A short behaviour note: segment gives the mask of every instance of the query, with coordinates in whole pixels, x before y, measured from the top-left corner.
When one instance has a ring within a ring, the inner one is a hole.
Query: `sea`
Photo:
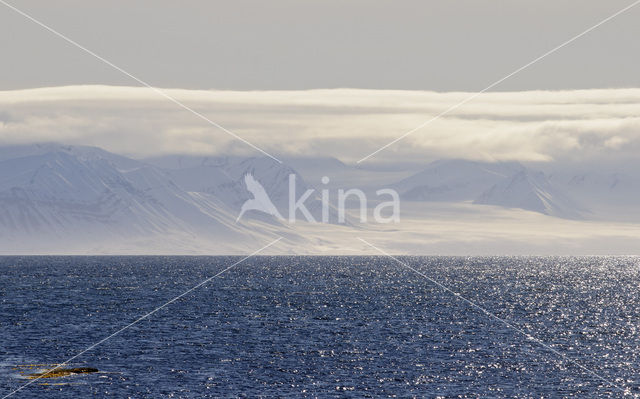
[[[255,256],[229,268],[241,257],[101,256],[0,256],[0,398],[465,398],[611,398],[640,396],[640,257],[398,257],[296,256]],[[46,376],[45,371],[60,365],[59,369],[83,368],[95,371]]]

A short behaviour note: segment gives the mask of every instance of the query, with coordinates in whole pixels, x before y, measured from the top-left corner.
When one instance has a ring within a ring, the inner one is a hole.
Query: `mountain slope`
[[[512,176],[505,178],[480,195],[473,204],[480,204],[523,209],[563,218],[576,219],[582,218],[581,209],[577,204],[557,188],[553,186],[542,172],[532,172],[528,170],[522,170]]]
[[[439,160],[429,164],[427,168],[397,183],[393,187],[400,193],[402,200],[413,201],[429,201],[446,202],[469,201],[473,200],[487,189],[501,180],[525,168],[521,164],[514,162],[503,162],[495,163],[460,160]]]
[[[11,250],[17,248],[28,248],[29,252],[54,251],[56,247],[75,250],[86,246],[111,248],[130,248],[136,241],[147,247],[139,248],[152,252],[168,248],[209,248],[221,251],[231,251],[250,246],[261,234],[250,231],[235,223],[235,212],[214,196],[192,193],[183,189],[161,170],[148,164],[118,156],[96,148],[62,146],[50,144],[43,146],[27,146],[2,149],[0,155],[0,250]]]
[[[229,208],[238,212],[244,202],[252,198],[244,184],[244,176],[250,174],[262,185],[281,215],[288,219],[289,215],[289,176],[295,176],[295,199],[300,199],[307,190],[313,189],[299,173],[287,164],[281,164],[268,157],[254,157],[248,158],[228,157],[166,156],[147,160],[152,164],[160,166],[181,187],[190,192],[207,193],[217,198]],[[322,220],[322,206],[319,195],[319,191],[315,190],[313,194],[303,203],[316,221]],[[274,218],[255,211],[248,211],[245,218],[268,221]],[[333,223],[338,219],[335,209],[329,208],[329,218]],[[299,211],[295,218],[306,220]]]

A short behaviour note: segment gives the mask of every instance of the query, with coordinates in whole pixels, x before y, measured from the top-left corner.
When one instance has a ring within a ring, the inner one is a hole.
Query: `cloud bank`
[[[374,156],[368,162],[422,162],[438,158],[535,161],[634,161],[640,149],[640,89],[599,89],[593,90],[486,93]],[[291,91],[215,91],[163,89],[166,93],[259,147],[278,156],[334,156],[346,162],[353,162],[365,156],[467,97],[472,93],[346,89]],[[0,92],[0,145],[21,144],[48,141],[99,146],[112,151],[138,157],[170,153],[258,155],[255,150],[146,88],[103,86],[70,86]]]

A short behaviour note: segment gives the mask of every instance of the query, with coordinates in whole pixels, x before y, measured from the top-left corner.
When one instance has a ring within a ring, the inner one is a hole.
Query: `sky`
[[[129,1],[91,2],[72,0],[53,2],[22,0],[15,6],[151,85],[159,87],[261,149],[278,156],[334,156],[346,162],[356,162],[386,144],[626,6],[632,1],[561,0],[550,2],[524,0],[396,1],[200,1]],[[536,162],[633,160],[640,145],[638,134],[640,98],[639,62],[640,6],[626,12],[505,81],[475,99],[366,161],[375,163],[424,162],[440,158],[458,158]],[[168,153],[193,153],[259,155],[254,149],[149,90],[132,88],[141,84],[0,4],[0,24],[6,34],[0,35],[0,145],[44,141],[94,145],[138,158]]]
[[[437,0],[368,1],[363,0],[179,1],[160,0],[89,2],[82,0],[60,0],[53,2],[38,0],[7,0],[22,10],[154,86],[170,88],[244,90],[290,90],[324,88],[351,88],[450,91],[477,91],[630,4],[632,0]],[[495,88],[499,91],[579,89],[640,87],[640,75],[637,70],[640,53],[640,7],[632,9]],[[0,4],[1,35],[0,90],[83,84],[134,85],[134,81],[74,47],[6,7]]]

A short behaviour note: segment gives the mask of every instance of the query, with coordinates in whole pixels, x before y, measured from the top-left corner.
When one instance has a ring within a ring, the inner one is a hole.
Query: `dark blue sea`
[[[620,257],[401,257],[403,262],[461,295],[457,296],[386,257],[253,257],[74,359],[67,367],[91,367],[99,372],[33,380],[27,378],[77,354],[239,260],[234,257],[0,257],[0,399],[27,383],[31,383],[11,398],[167,398],[266,397],[301,398],[309,397],[502,398],[622,397],[640,394],[640,259]]]

